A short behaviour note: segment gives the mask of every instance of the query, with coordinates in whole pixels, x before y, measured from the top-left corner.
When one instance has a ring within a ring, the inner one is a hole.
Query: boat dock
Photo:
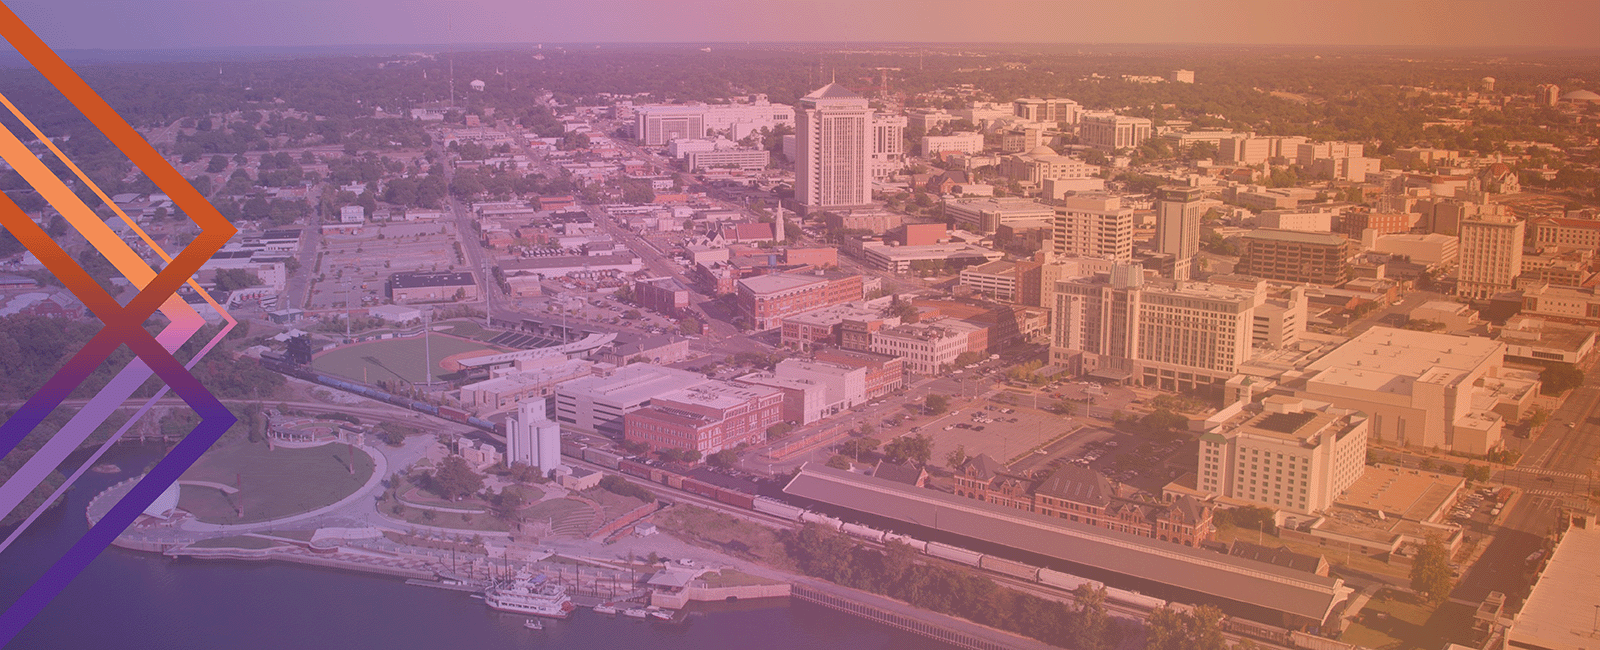
[[[450,583],[434,580],[412,578],[405,581],[407,585],[427,587],[461,592],[478,593],[482,592],[485,588],[481,585],[463,583]]]

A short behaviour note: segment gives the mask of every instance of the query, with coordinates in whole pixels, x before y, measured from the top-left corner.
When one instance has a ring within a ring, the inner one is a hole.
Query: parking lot
[[[394,273],[406,271],[431,271],[464,270],[457,256],[454,225],[446,223],[406,223],[364,227],[354,233],[330,233],[323,236],[317,264],[310,275],[313,281],[306,309],[314,310],[337,309],[353,306],[383,305],[388,277]]]
[[[646,309],[630,305],[614,298],[609,292],[566,292],[563,288],[563,293],[549,298],[541,305],[535,304],[535,309],[551,313],[564,313],[578,322],[597,323],[615,328],[631,329],[650,334],[679,333],[677,321],[673,319]],[[629,317],[636,312],[637,318]]]

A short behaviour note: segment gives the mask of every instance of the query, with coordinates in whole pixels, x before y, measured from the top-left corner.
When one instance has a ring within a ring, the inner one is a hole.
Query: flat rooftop
[[[475,286],[474,275],[470,272],[398,272],[390,276],[391,287],[398,289],[428,287]]]
[[[1505,347],[1503,343],[1485,338],[1459,336],[1375,326],[1306,367],[1312,384],[1330,384],[1405,394],[1411,394],[1413,383],[1419,381],[1441,384],[1453,383],[1473,370],[1502,356]]]
[[[1456,492],[1464,486],[1465,478],[1384,465],[1368,467],[1336,502],[1342,505],[1371,512],[1381,512],[1388,516],[1414,521],[1428,521],[1434,518]]]
[[[945,259],[965,257],[983,257],[987,259],[997,259],[1004,256],[1001,252],[966,243],[949,243],[912,246],[877,246],[866,248],[868,252],[881,255],[893,261],[909,261],[925,259]]]
[[[850,303],[834,305],[807,311],[802,313],[784,317],[783,321],[814,325],[833,325],[845,320],[871,320],[882,318],[882,311],[878,309],[867,308]]]
[[[1524,648],[1545,648],[1551,650],[1572,650],[1600,648],[1600,635],[1593,626],[1596,612],[1600,605],[1600,530],[1591,518],[1587,528],[1570,527],[1553,553],[1542,575],[1525,602],[1507,637],[1509,644]]]
[[[828,278],[812,275],[772,274],[740,279],[737,284],[756,294],[768,294],[797,289],[825,282]]]
[[[701,374],[672,368],[637,363],[619,368],[610,376],[593,376],[578,378],[560,385],[557,393],[574,394],[588,393],[595,400],[623,404],[639,403],[676,390],[700,385],[712,381]]]
[[[1126,534],[886,480],[808,463],[784,489],[784,493],[1066,561],[1119,573],[1307,619],[1323,622],[1336,604],[1351,593],[1339,579],[1307,574],[1278,566]]]

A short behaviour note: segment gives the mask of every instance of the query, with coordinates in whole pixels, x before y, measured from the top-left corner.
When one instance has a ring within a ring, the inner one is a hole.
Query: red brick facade
[[[956,495],[1116,531],[1194,547],[1210,539],[1213,530],[1211,508],[1186,495],[1169,504],[1155,504],[1132,499],[1131,494],[1125,495],[1105,477],[1090,469],[1067,465],[1039,481],[1000,472],[1000,465],[985,454],[969,460],[955,475]]]
[[[745,443],[758,443],[764,440],[766,429],[782,421],[784,394],[776,389],[702,387],[653,399],[651,406],[628,413],[624,417],[624,436],[626,440],[645,443],[653,450],[668,449],[691,449],[707,455]],[[705,393],[705,399],[700,399],[700,392]]]

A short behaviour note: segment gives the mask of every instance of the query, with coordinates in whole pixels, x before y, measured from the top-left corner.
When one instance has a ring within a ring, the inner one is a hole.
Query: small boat
[[[648,611],[649,616],[657,620],[668,621],[672,621],[674,617],[674,611],[661,609],[653,607],[653,606],[646,611]]]
[[[623,615],[632,618],[638,618],[642,619],[647,617],[649,614],[645,609],[633,607],[622,610]]]
[[[543,624],[537,619],[527,619],[524,623],[524,627],[531,630],[543,630]]]
[[[603,604],[598,604],[592,607],[592,611],[599,614],[614,615],[618,613],[618,608],[610,604],[602,603]]]

